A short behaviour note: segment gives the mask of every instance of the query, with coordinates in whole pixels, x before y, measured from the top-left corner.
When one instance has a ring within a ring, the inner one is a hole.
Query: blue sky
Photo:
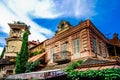
[[[8,37],[9,29],[8,23],[12,23],[15,21],[21,21],[26,23],[26,24],[31,26],[30,31],[31,31],[31,35],[29,36],[29,40],[37,40],[42,41],[48,38],[51,38],[54,34],[60,21],[63,20],[69,21],[74,27],[76,25],[82,20],[90,19],[95,25],[107,38],[111,38],[114,32],[120,34],[120,11],[120,4],[119,6],[120,0],[0,0],[0,41],[0,54],[5,44],[5,38],[7,38]]]

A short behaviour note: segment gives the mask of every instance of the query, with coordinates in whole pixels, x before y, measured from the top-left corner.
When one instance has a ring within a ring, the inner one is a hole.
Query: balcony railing
[[[53,56],[53,62],[58,63],[65,62],[69,62],[71,59],[71,55],[70,57],[71,53],[68,51],[60,51],[62,52],[54,53]]]

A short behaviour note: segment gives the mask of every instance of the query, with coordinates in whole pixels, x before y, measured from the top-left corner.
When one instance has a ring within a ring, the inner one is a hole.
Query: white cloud
[[[28,16],[30,12],[31,11],[35,8],[34,7],[38,1],[38,0],[24,0],[16,1],[18,0],[13,0],[9,1],[11,0],[7,0],[3,2],[5,3],[4,6],[1,2],[0,4],[1,4],[0,8],[2,12],[3,11],[1,15],[0,16],[1,17],[0,20],[0,24],[2,28],[2,31],[8,33],[9,33],[9,28],[7,24],[8,23],[12,21],[18,20],[22,21],[31,26],[31,30],[30,28],[31,34],[31,38],[34,34],[34,38],[31,39],[40,39],[40,41],[42,41],[46,38],[40,33],[43,33],[47,35],[51,35],[49,36],[53,35],[53,32],[49,30],[42,27],[43,26],[38,25],[34,22],[32,21],[30,17],[28,17]],[[38,37],[35,37],[35,35],[36,33],[36,36],[39,35]],[[6,3],[7,5],[7,6],[5,5]],[[29,6],[28,4],[29,2]]]
[[[0,19],[0,28],[1,26],[0,31],[1,31],[8,34],[10,29],[9,28],[8,23],[10,23],[14,21],[18,21],[18,20],[22,21],[31,26],[30,30],[31,32],[31,34],[29,38],[31,40],[37,40],[42,41],[46,39],[46,37],[42,34],[45,34],[49,36],[53,35],[53,32],[48,29],[45,28],[39,25],[32,21],[30,17],[28,17],[29,14],[33,9],[35,5],[38,1],[39,0],[34,1],[35,0],[30,0],[33,2],[27,3],[30,1],[28,0],[22,0],[18,1],[14,0],[8,0],[0,2],[0,14],[1,12]],[[0,40],[0,44],[1,42],[4,43],[5,43],[5,39],[4,41],[2,40]],[[1,36],[1,38],[5,38],[3,37]]]
[[[60,16],[68,17],[83,18],[88,18],[94,16],[96,14],[94,10],[95,6],[95,2],[96,4],[95,0],[64,0],[66,1],[62,0],[61,1],[57,1],[55,2],[56,10],[57,13],[61,13],[62,15]]]
[[[76,6],[74,6],[74,11],[75,9],[74,13],[75,11],[74,15],[75,13],[75,17],[82,17],[87,18],[95,15],[94,8],[94,4],[93,0],[88,0],[90,1],[86,0],[76,0]]]
[[[69,17],[84,18],[88,18],[93,16],[97,14],[95,12],[94,10],[96,1],[95,3],[95,0],[64,0],[66,1],[62,0],[57,1],[59,0],[34,0],[33,3],[36,3],[31,5],[33,5],[30,12],[32,12],[29,14],[33,17],[42,18],[50,18],[65,17]],[[32,2],[32,0],[30,1]]]
[[[0,25],[1,29],[0,27],[1,31],[2,31],[6,33],[10,32],[9,31],[9,27],[7,23],[10,22],[14,21],[12,20],[17,20],[17,17],[12,14],[7,8],[6,6],[0,3],[1,7],[0,5],[0,14],[1,12],[0,19]]]
[[[18,20],[22,21],[31,26],[30,30],[31,32],[30,38],[28,39],[33,40],[31,39],[37,40],[39,39],[41,41],[45,40],[46,38],[43,34],[50,36],[52,36],[54,32],[50,31],[50,30],[43,27],[39,25],[32,21],[33,18],[53,18],[66,17],[70,17],[83,18],[87,18],[95,15],[94,8],[95,4],[94,0],[62,0],[1,0],[0,3],[0,31],[1,31],[8,34],[9,32],[9,26],[6,24],[14,21],[18,21]],[[2,41],[0,40],[0,42],[4,42]]]
[[[61,13],[56,13],[55,11],[56,7],[54,2],[52,1],[54,0],[42,0],[38,2],[33,11],[33,14],[30,14],[34,16],[34,17],[47,18],[55,18],[61,15]]]

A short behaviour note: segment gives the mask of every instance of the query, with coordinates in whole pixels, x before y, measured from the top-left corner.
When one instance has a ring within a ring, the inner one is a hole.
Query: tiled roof
[[[28,44],[32,44],[36,45],[40,43],[39,41],[36,41],[32,40],[34,41],[29,41]]]
[[[90,70],[99,70],[109,68],[120,68],[119,64],[119,60],[110,61],[108,60],[102,60],[96,59],[88,58],[86,61],[76,68],[76,69],[81,71]]]
[[[80,71],[93,70],[101,70],[109,68],[120,68],[120,66],[118,65],[107,65],[109,66],[104,66],[92,67],[82,68],[76,69],[74,70]]]
[[[30,50],[35,48],[40,45],[44,43],[42,42],[40,43],[39,43],[36,45],[30,48]]]
[[[41,71],[48,70],[61,69],[63,69],[69,65],[73,63],[72,60],[71,62],[64,64],[60,64],[60,65],[55,63],[46,65],[44,68],[40,69]]]
[[[28,62],[34,62],[44,56],[46,53],[45,52],[40,54],[39,54],[28,59]]]
[[[88,58],[85,62],[81,64],[81,66],[85,65],[96,64],[103,64],[107,62],[111,62],[107,60],[102,60],[96,59]]]

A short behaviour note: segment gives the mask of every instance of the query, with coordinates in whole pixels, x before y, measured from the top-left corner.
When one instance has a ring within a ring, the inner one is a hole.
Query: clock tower
[[[4,58],[8,57],[6,58],[12,58],[16,57],[16,53],[18,53],[20,51],[22,43],[22,38],[24,33],[28,28],[28,27],[25,23],[19,22],[15,22],[13,23],[8,23],[8,24],[10,28],[9,36],[10,37],[6,38],[6,51],[4,55]]]

